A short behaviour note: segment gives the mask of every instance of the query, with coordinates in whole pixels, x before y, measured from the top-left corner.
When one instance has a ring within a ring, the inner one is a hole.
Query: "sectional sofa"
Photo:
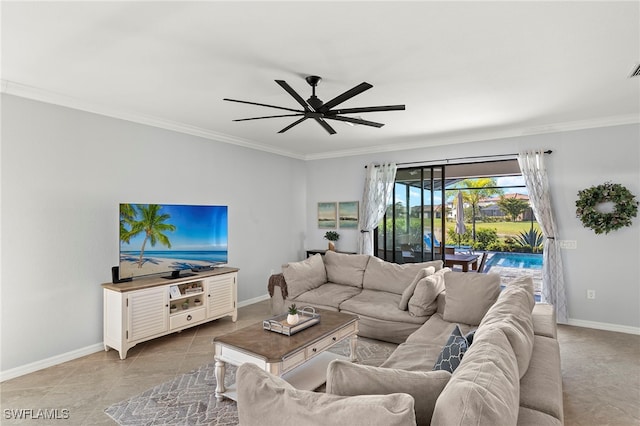
[[[316,254],[303,261],[283,265],[282,279],[271,293],[273,314],[284,313],[287,306],[293,303],[300,307],[309,306],[359,315],[359,336],[397,343],[403,343],[411,333],[415,331],[436,311],[435,294],[426,294],[428,287],[418,283],[421,279],[442,269],[442,261],[404,264],[401,265],[384,261],[374,256],[341,254],[328,250],[325,255]],[[439,287],[438,292],[444,289]]]
[[[432,264],[415,266],[414,276],[402,291],[395,283],[406,282],[406,277],[389,283],[384,289],[371,289],[372,283],[381,283],[382,271],[396,270],[401,278],[411,273],[397,265],[378,264],[379,259],[372,258],[376,277],[365,290],[364,278],[369,265],[365,264],[362,287],[357,291],[342,292],[333,286],[325,290],[332,292],[320,295],[320,290],[328,281],[319,285],[316,281],[294,284],[292,298],[287,280],[287,300],[322,302],[320,307],[371,313],[362,306],[367,300],[374,304],[381,301],[387,311],[392,309],[392,299],[397,305],[393,308],[406,312],[408,317],[426,317],[379,368],[336,360],[331,363],[327,371],[326,394],[297,390],[281,379],[247,364],[238,369],[238,407],[241,424],[245,426],[295,422],[307,425],[341,424],[498,425],[563,425],[562,379],[554,308],[550,305],[534,303],[532,278],[517,279],[501,290],[499,281],[491,274],[455,272]],[[296,268],[317,268],[317,260],[322,260],[326,267],[327,279],[344,281],[333,273],[339,270],[353,279],[355,260],[328,255],[328,257],[289,264],[283,271],[283,277],[294,278]],[[386,331],[396,328],[401,314],[394,313],[389,320],[389,313],[375,315],[368,328],[384,323]],[[390,293],[395,296],[368,295],[358,298],[366,290]],[[393,340],[387,332],[373,333],[377,335]],[[332,303],[329,294],[339,295]],[[358,303],[346,303],[355,297]],[[310,291],[309,297],[299,297]]]

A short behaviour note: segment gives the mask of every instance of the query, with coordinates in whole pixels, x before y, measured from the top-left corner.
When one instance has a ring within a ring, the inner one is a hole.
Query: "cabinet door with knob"
[[[132,342],[165,333],[168,329],[168,293],[165,287],[158,287],[149,289],[133,291],[127,294],[127,307],[128,315],[127,340]]]
[[[210,277],[205,281],[207,304],[207,318],[212,319],[228,315],[232,315],[232,320],[236,321],[237,317],[236,294],[236,273]]]

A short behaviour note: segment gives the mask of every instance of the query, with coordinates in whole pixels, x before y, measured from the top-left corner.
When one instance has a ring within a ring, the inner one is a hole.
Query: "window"
[[[379,258],[398,263],[419,262],[440,259],[446,261],[447,255],[484,252],[488,253],[484,271],[498,272],[507,280],[523,273],[522,269],[530,269],[536,274],[541,274],[542,260],[541,254],[543,238],[530,206],[528,194],[516,159],[478,163],[398,168],[392,201],[387,207],[386,214],[376,231],[374,251]],[[459,191],[463,200],[462,216],[466,231],[461,234],[456,233],[456,223],[459,219],[457,205]]]

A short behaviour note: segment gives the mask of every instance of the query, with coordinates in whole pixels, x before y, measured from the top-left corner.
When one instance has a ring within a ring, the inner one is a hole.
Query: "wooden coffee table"
[[[235,385],[226,386],[224,382],[226,363],[238,366],[246,362],[254,363],[269,373],[280,376],[297,388],[305,390],[314,390],[326,381],[326,370],[330,360],[347,358],[326,350],[346,339],[350,339],[350,361],[356,361],[356,351],[358,327],[358,316],[332,311],[317,309],[316,311],[320,316],[320,322],[291,336],[265,330],[261,322],[222,336],[215,337],[213,341],[215,348],[215,375],[217,383],[215,397],[219,401],[226,397],[237,401]]]

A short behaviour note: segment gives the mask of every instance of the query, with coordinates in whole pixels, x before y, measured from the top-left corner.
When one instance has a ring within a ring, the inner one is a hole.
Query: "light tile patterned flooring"
[[[111,425],[115,423],[102,412],[109,405],[140,393],[177,375],[187,372],[212,359],[212,337],[246,326],[270,316],[270,302],[264,301],[240,309],[238,321],[234,323],[227,318],[139,345],[130,350],[126,360],[120,360],[116,351],[101,352],[0,383],[0,424],[65,425]],[[640,336],[560,325],[559,331],[562,359],[565,417],[565,425],[640,425]],[[21,422],[6,418],[5,409],[69,409],[69,420],[33,420]]]

